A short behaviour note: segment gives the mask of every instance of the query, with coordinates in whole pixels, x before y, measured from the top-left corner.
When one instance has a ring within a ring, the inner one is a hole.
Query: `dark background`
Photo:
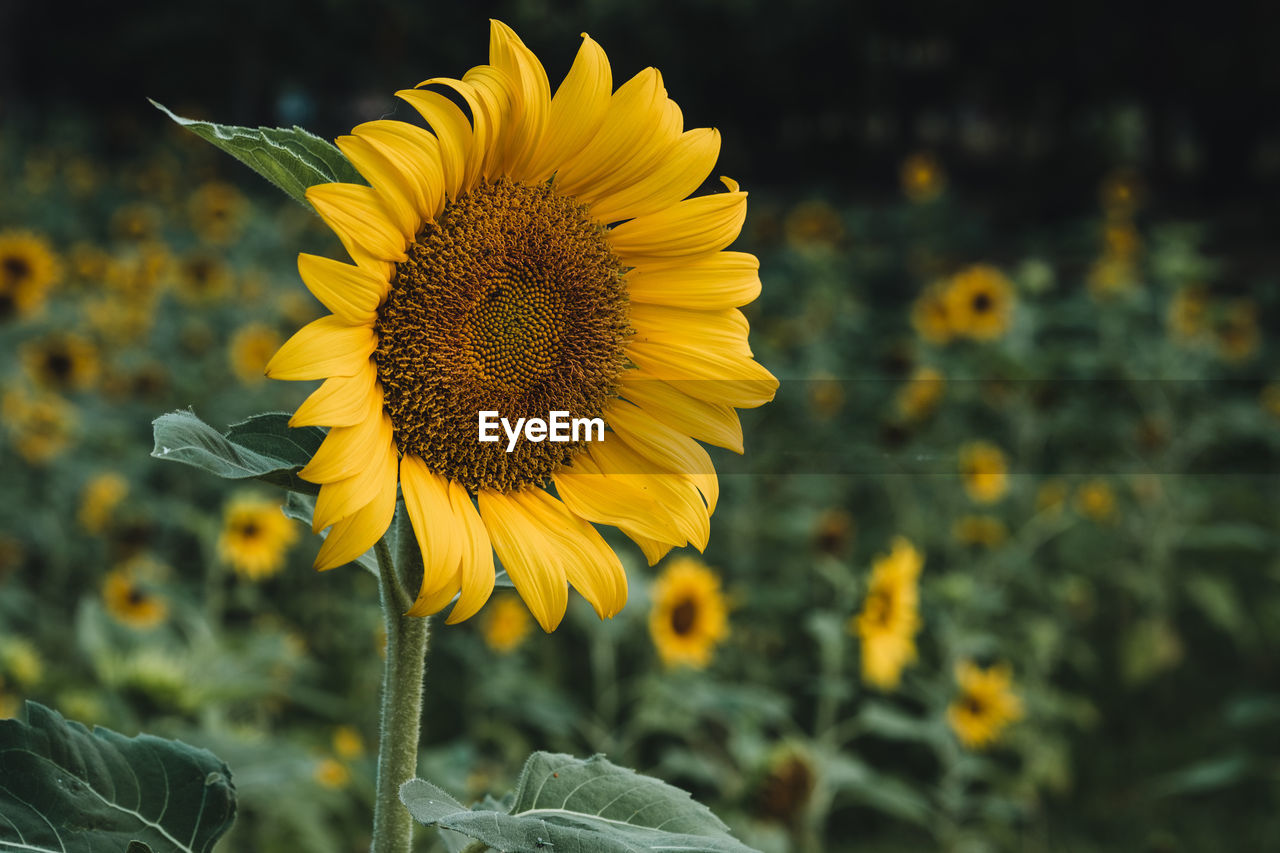
[[[395,106],[390,94],[430,76],[457,76],[486,59],[487,16],[507,21],[545,62],[553,88],[568,69],[582,30],[590,33],[610,55],[616,85],[648,64],[659,67],[689,126],[719,126],[725,135],[722,169],[753,185],[818,190],[846,200],[896,191],[898,163],[909,152],[925,148],[939,155],[956,185],[972,187],[1007,214],[1026,220],[1077,214],[1095,207],[1098,176],[1118,164],[1136,167],[1168,213],[1230,211],[1247,228],[1261,204],[1273,211],[1280,181],[1280,4],[1263,2],[1178,6],[1081,0],[1072,3],[862,2],[699,0],[681,3],[604,0],[474,3],[235,0],[196,5],[150,0],[126,4],[6,2],[0,4],[0,119],[37,123],[64,113],[101,117],[105,154],[131,148],[138,133],[158,130],[164,123],[143,100],[149,96],[196,117],[238,124],[302,124],[328,138]]]

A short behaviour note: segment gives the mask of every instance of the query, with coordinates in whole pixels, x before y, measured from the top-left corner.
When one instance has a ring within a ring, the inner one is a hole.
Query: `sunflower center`
[[[616,391],[628,328],[626,295],[620,262],[606,243],[604,230],[581,204],[553,192],[549,186],[502,181],[480,185],[447,205],[435,222],[427,222],[393,275],[390,292],[374,323],[379,342],[374,359],[399,451],[420,457],[429,469],[476,492],[483,488],[506,492],[547,482],[552,472],[582,449],[585,442],[518,441],[509,453],[507,439],[483,443],[478,440],[478,413],[492,410],[513,425],[521,418],[548,418],[551,411],[565,411],[573,418],[597,418]]]
[[[698,606],[692,599],[686,599],[673,608],[671,614],[671,623],[672,629],[677,635],[682,636],[690,634],[697,620]]]
[[[131,586],[127,593],[126,599],[129,606],[134,607],[140,606],[147,602],[149,597],[145,592],[136,586]]]
[[[967,694],[963,699],[961,704],[967,713],[974,717],[980,717],[986,712],[986,706],[982,699],[972,694]]]
[[[73,372],[73,361],[69,353],[59,350],[55,350],[48,353],[45,360],[46,369],[49,375],[59,381],[66,381]]]
[[[20,282],[30,276],[31,272],[31,268],[29,263],[26,259],[15,256],[6,256],[0,264],[4,271],[6,279],[10,282]]]
[[[247,540],[255,539],[261,533],[261,529],[257,522],[253,521],[247,521],[241,523],[240,530],[241,537]]]
[[[991,309],[992,305],[992,300],[991,295],[985,292],[980,292],[973,297],[972,303],[972,307],[975,313],[985,313]]]

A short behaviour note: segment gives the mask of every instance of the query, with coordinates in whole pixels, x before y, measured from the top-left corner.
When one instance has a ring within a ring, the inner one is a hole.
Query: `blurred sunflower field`
[[[1280,270],[1273,248],[1233,243],[1212,215],[1161,208],[1163,188],[1136,157],[1099,162],[1076,209],[1022,221],[993,206],[958,148],[912,138],[893,150],[878,188],[754,178],[733,163],[751,203],[735,249],[759,256],[763,291],[745,311],[754,358],[781,380],[775,401],[742,413],[745,454],[710,447],[722,490],[706,551],[679,547],[651,568],[635,544],[608,531],[631,585],[627,607],[606,621],[573,596],[563,625],[545,634],[514,590],[502,587],[472,620],[432,627],[418,772],[466,805],[508,792],[531,751],[597,755],[687,790],[757,851],[1258,850],[1280,847],[1280,479]],[[375,575],[356,564],[315,573],[317,539],[279,488],[207,477],[152,457],[152,421],[165,412],[191,411],[220,430],[260,412],[294,412],[315,384],[268,381],[263,368],[287,337],[325,311],[298,282],[297,253],[339,257],[342,247],[318,217],[144,102],[130,116],[139,143],[122,152],[84,114],[34,120],[16,109],[0,117],[0,617],[0,718],[22,717],[26,700],[129,736],[145,731],[211,751],[231,769],[238,814],[218,850],[341,852],[369,849],[378,744],[378,695],[386,644]],[[419,829],[415,850],[472,851],[460,836]],[[354,121],[382,116],[380,101]]]

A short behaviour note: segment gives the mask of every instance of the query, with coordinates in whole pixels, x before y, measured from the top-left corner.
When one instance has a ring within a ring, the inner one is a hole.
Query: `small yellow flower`
[[[191,197],[188,208],[193,229],[198,236],[207,242],[222,245],[230,243],[241,233],[249,205],[244,196],[233,185],[215,181],[204,184]]]
[[[945,286],[941,283],[935,283],[924,290],[913,303],[911,314],[911,322],[918,335],[929,344],[944,345],[950,342],[956,333],[945,292]]]
[[[109,523],[115,510],[128,494],[128,481],[117,472],[105,472],[96,476],[87,483],[82,492],[78,516],[78,520],[82,528],[92,534],[101,533]]]
[[[346,760],[358,759],[365,754],[365,745],[364,740],[357,729],[348,725],[344,725],[337,728],[333,733],[332,744],[335,754]]]
[[[500,653],[507,653],[518,647],[532,630],[532,619],[528,611],[517,596],[509,594],[497,594],[485,609],[481,627],[484,639],[489,648]]]
[[[61,278],[61,267],[55,254],[45,239],[29,231],[3,229],[0,233],[0,322],[13,318],[29,315],[43,307],[48,291]]]
[[[799,203],[787,214],[784,227],[787,241],[795,249],[828,249],[836,247],[844,237],[844,225],[840,214],[829,204],[820,200],[812,200]]]
[[[229,347],[229,357],[232,370],[241,382],[252,385],[265,381],[265,367],[270,358],[279,348],[282,342],[278,333],[266,325],[255,323],[240,328],[232,337]]]
[[[132,628],[143,630],[154,628],[167,618],[169,610],[167,599],[150,591],[141,581],[140,574],[131,564],[110,571],[103,582],[102,595],[107,612],[119,622]]]
[[[0,671],[7,675],[12,681],[21,686],[32,686],[42,679],[44,671],[44,662],[34,645],[26,639],[18,637],[12,637],[0,642]]]
[[[1008,537],[1008,530],[1003,521],[992,516],[982,515],[970,515],[957,519],[952,528],[952,537],[962,544],[994,548],[1004,543]]]
[[[923,152],[913,154],[905,159],[900,170],[901,185],[904,193],[909,200],[915,203],[926,203],[932,201],[941,195],[946,185],[946,175],[938,161],[932,154]]]
[[[33,398],[21,393],[11,391],[5,394],[2,407],[5,425],[14,447],[23,458],[35,465],[45,464],[66,450],[71,443],[75,429],[76,409],[57,395],[45,393]]]
[[[1249,299],[1237,299],[1225,306],[1214,328],[1219,357],[1230,363],[1240,363],[1248,360],[1254,356],[1258,350],[1260,339],[1256,305]]]
[[[719,576],[699,560],[688,557],[677,557],[669,562],[663,572],[655,581],[650,592],[652,604],[649,621],[650,634],[661,659],[668,666],[683,665],[704,669],[710,662],[715,647],[729,636],[727,604],[721,589]]]
[[[335,789],[345,788],[350,782],[351,776],[349,769],[343,763],[331,758],[320,759],[313,771],[313,777],[317,783],[326,788]]]
[[[21,349],[22,357],[27,373],[35,384],[42,389],[64,393],[85,390],[92,387],[99,374],[100,366],[97,350],[87,339],[73,333],[57,332],[23,345]]]
[[[118,208],[111,216],[111,232],[120,239],[137,242],[144,242],[154,239],[159,234],[161,214],[154,206],[144,203],[129,203]]]
[[[258,581],[278,573],[284,565],[287,551],[298,539],[297,526],[282,513],[279,502],[244,493],[236,496],[226,505],[222,532],[218,541],[219,556],[239,575],[251,581]]]
[[[1107,522],[1113,518],[1116,507],[1116,499],[1114,491],[1105,480],[1095,479],[1082,484],[1077,490],[1075,497],[1075,505],[1078,512],[1096,522]]]
[[[959,465],[965,489],[971,499],[980,503],[994,503],[1005,495],[1008,487],[1007,464],[1003,452],[996,446],[987,442],[978,441],[964,445],[959,452]]]
[[[1015,301],[1013,285],[1001,271],[990,265],[978,264],[967,268],[951,277],[944,292],[946,311],[953,333],[986,342],[1001,337],[1009,328]]]
[[[70,267],[76,279],[88,285],[101,287],[107,278],[114,261],[110,253],[98,246],[87,242],[80,242],[73,245],[69,254]]]
[[[895,402],[899,415],[909,421],[918,421],[927,418],[935,411],[943,396],[945,389],[945,378],[937,369],[927,366],[921,366],[916,369],[909,380],[898,392]]]
[[[849,623],[850,631],[857,634],[861,641],[862,681],[883,690],[893,690],[899,685],[904,668],[916,660],[917,651],[914,639],[920,628],[918,578],[924,562],[923,555],[905,537],[898,537],[893,541],[890,553],[877,558],[874,563],[862,609]]]
[[[1007,663],[983,669],[968,661],[962,661],[956,668],[956,680],[960,691],[947,710],[947,720],[960,742],[968,748],[978,750],[985,749],[996,741],[1007,726],[1023,717],[1022,701],[1011,691],[1012,677]]]
[[[216,254],[197,250],[178,261],[178,295],[186,302],[192,304],[206,304],[219,301],[230,295],[234,284],[234,278],[230,266]]]

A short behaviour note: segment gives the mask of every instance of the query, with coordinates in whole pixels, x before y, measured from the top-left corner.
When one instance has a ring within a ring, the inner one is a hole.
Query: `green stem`
[[[415,776],[422,714],[423,682],[428,633],[428,619],[403,615],[410,603],[385,536],[375,547],[379,568],[380,596],[387,636],[380,723],[381,733],[378,759],[373,834],[371,853],[409,853],[412,844],[413,818],[399,800],[399,786]]]

